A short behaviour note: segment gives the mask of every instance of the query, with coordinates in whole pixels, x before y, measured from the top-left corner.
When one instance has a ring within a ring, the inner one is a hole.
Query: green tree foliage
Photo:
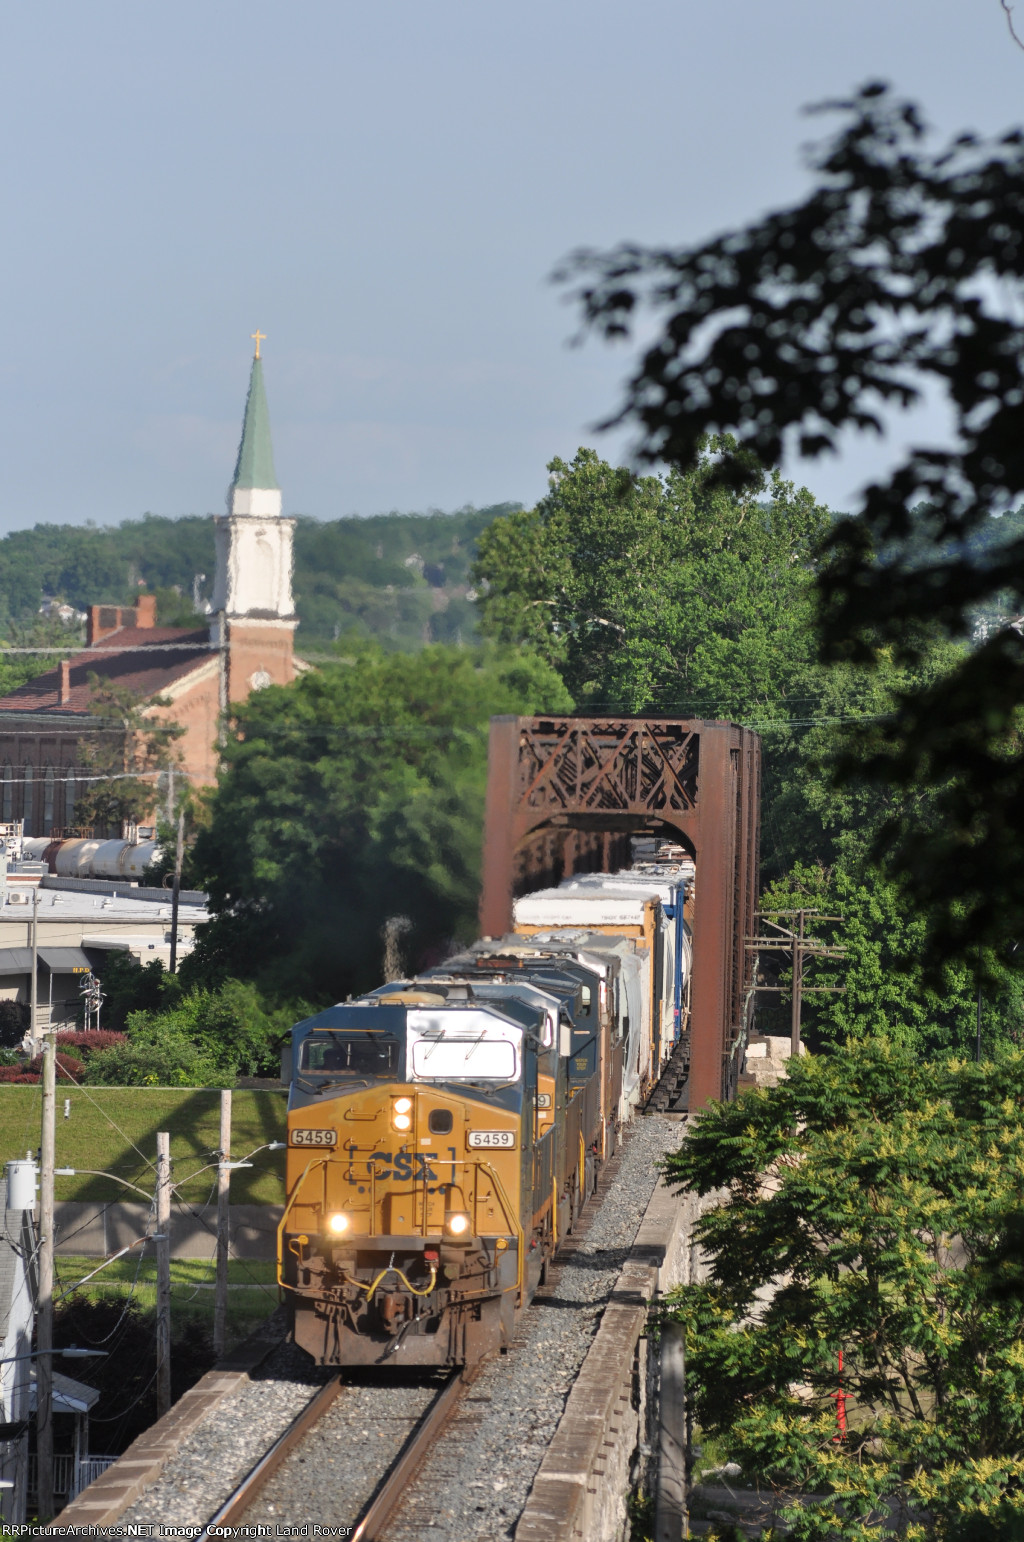
[[[610,336],[627,334],[638,310],[650,305],[664,323],[635,370],[619,417],[639,424],[642,453],[684,468],[697,465],[707,433],[735,433],[738,449],[719,467],[723,482],[742,488],[793,444],[809,455],[838,451],[844,430],[882,431],[885,410],[912,407],[930,389],[943,395],[953,420],[946,448],[912,448],[865,495],[856,516],[835,522],[818,581],[825,657],[871,665],[882,648],[913,664],[921,654],[921,632],[963,639],[993,601],[1015,618],[1024,610],[1024,534],[1018,521],[1008,540],[975,539],[1024,494],[1021,373],[1024,366],[1024,135],[1016,131],[988,143],[964,134],[937,153],[925,148],[919,111],[874,85],[839,106],[848,122],[814,157],[815,184],[803,201],[693,249],[647,251],[633,247],[576,258],[584,318]],[[1019,773],[1021,714],[1024,703],[1024,637],[1004,623],[937,680],[909,691],[901,704],[898,732],[865,741],[854,768],[880,785],[933,788],[932,817],[922,823],[906,807],[883,837],[909,891],[927,908],[932,959],[1024,933],[1024,812]]]
[[[139,1011],[157,1011],[176,1002],[182,992],[178,977],[166,972],[160,959],[154,959],[143,964],[129,952],[110,949],[98,969],[103,994],[102,1017],[103,1026],[118,1032],[124,1029],[129,1015]]]
[[[484,634],[535,648],[557,667],[580,706],[637,712],[660,708],[690,715],[750,719],[791,715],[791,698],[807,688],[807,672],[816,652],[810,626],[814,553],[829,525],[828,512],[775,473],[763,473],[739,495],[717,481],[718,463],[729,444],[704,444],[691,473],[641,477],[603,462],[593,450],[580,449],[571,465],[557,459],[549,464],[551,491],[535,508],[498,519],[481,535],[474,579],[486,590],[479,603]]]
[[[86,1062],[83,1080],[90,1085],[199,1087],[231,1085],[235,1076],[224,1069],[223,1063],[162,1014],[151,1018],[144,1014],[136,1014],[128,1023],[129,1036],[123,1044],[114,1045],[90,1055]]]
[[[938,973],[925,969],[922,952],[928,928],[928,914],[908,905],[896,882],[870,866],[853,873],[842,861],[831,868],[800,864],[766,888],[760,903],[764,914],[803,907],[840,919],[838,923],[808,922],[808,930],[847,951],[843,960],[814,962],[806,967],[806,984],[833,988],[803,998],[802,1033],[810,1048],[853,1046],[868,1037],[882,1038],[923,1055],[975,1055],[979,986],[982,992],[982,1045],[985,1053],[999,1046],[1024,1046],[1024,981],[1011,960],[989,948],[974,959],[947,959]],[[788,1001],[774,1024],[770,1012],[759,1012],[759,1026],[763,1032],[789,1033]],[[781,977],[785,985],[792,977],[787,969]]]
[[[475,612],[467,591],[477,537],[493,519],[517,507],[508,503],[482,509],[468,507],[451,514],[390,514],[323,521],[300,517],[296,530],[294,587],[300,620],[299,641],[334,639],[353,631],[360,637],[375,636],[389,648],[416,648],[429,641],[474,641]],[[193,597],[209,601],[215,568],[213,521],[206,515],[173,519],[150,515],[113,526],[40,525],[0,538],[0,637],[26,645],[25,629],[39,630],[38,611],[44,597],[59,597],[82,611],[91,604],[131,604],[143,586],[156,592],[161,625],[194,625]],[[14,686],[39,671],[32,660]],[[14,688],[0,676],[3,689]]]
[[[193,854],[193,872],[209,889],[214,917],[183,967],[184,979],[214,983],[228,974],[242,975],[284,995],[324,1001],[376,983],[380,976],[383,922],[397,913],[412,919],[406,957],[413,964],[454,937],[475,934],[489,717],[494,713],[568,709],[572,703],[556,674],[539,658],[507,649],[449,649],[434,645],[415,655],[388,655],[370,646],[348,665],[326,666],[289,686],[255,693],[241,710],[226,744],[222,771]]]
[[[1024,1163],[1024,1058],[1018,1050],[987,1064],[930,1063],[889,1043],[869,1040],[841,1055],[804,1058],[781,1087],[703,1111],[681,1151],[666,1161],[667,1180],[704,1195],[726,1194],[700,1221],[697,1234],[710,1265],[707,1279],[673,1292],[668,1310],[686,1327],[689,1406],[704,1432],[722,1438],[747,1473],[791,1494],[814,1496],[782,1517],[796,1539],[946,1538],[958,1535],[971,1514],[1024,1518],[1024,1303],[1003,1246],[1007,1217],[1016,1211]],[[847,1433],[843,1438],[837,1421],[838,1352],[842,1352]]]
[[[135,982],[137,1000],[148,990],[156,997],[151,1004],[128,1012],[125,1019],[126,1041],[87,1056],[85,1080],[90,1083],[123,1085],[232,1086],[237,1076],[278,1075],[278,1044],[297,1018],[307,1014],[305,1002],[270,1008],[254,985],[228,978],[215,990],[195,989],[182,995],[177,977],[155,978],[149,965]]]

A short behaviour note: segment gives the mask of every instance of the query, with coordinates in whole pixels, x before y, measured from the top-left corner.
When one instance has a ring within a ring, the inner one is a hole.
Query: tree
[[[1024,1056],[1018,1050],[987,1064],[931,1063],[887,1043],[870,1040],[840,1055],[807,1057],[793,1066],[787,1083],[702,1112],[682,1149],[665,1162],[667,1180],[704,1195],[726,1192],[698,1224],[697,1238],[709,1261],[707,1279],[674,1292],[667,1310],[685,1325],[690,1407],[703,1432],[722,1438],[747,1473],[789,1494],[816,1496],[785,1512],[782,1521],[796,1539],[954,1536],[972,1511],[1024,1520],[1024,1307],[1017,1259],[1004,1260],[1007,1222],[1016,1212],[1024,1153]],[[838,1390],[845,1396],[846,1433],[836,1415]]]
[[[224,1085],[226,1080],[233,1081],[235,1073],[226,1073],[223,1061],[194,1040],[176,1020],[139,1013],[129,1020],[126,1040],[90,1054],[85,1064],[84,1081],[89,1085],[199,1087]]]
[[[256,692],[241,708],[226,744],[218,784],[210,802],[208,827],[198,832],[192,859],[195,878],[208,887],[213,917],[181,971],[186,983],[216,985],[228,975],[242,976],[281,996],[333,1001],[380,979],[383,923],[397,913],[412,918],[409,957],[416,962],[475,931],[489,715],[497,712],[568,711],[572,702],[555,673],[533,654],[511,650],[429,647],[414,655],[390,654],[370,645],[349,662],[309,672],[289,687]]]
[[[650,306],[661,318],[661,329],[633,372],[618,419],[639,425],[641,455],[693,468],[708,433],[735,435],[735,450],[720,460],[716,475],[729,487],[749,486],[792,445],[808,455],[837,452],[845,430],[882,432],[886,409],[912,407],[928,389],[941,393],[953,420],[947,448],[911,448],[892,473],[869,488],[855,517],[837,520],[828,536],[818,585],[824,657],[872,666],[882,648],[913,665],[921,655],[921,632],[968,638],[978,610],[999,595],[1010,608],[1005,623],[966,654],[956,668],[902,698],[898,731],[881,742],[868,733],[855,767],[878,784],[934,787],[934,817],[924,828],[908,815],[883,832],[908,890],[929,909],[931,957],[1022,934],[1024,923],[1024,810],[1018,769],[1024,680],[1024,639],[1011,619],[1024,612],[1024,531],[992,541],[993,522],[1024,495],[1024,388],[1024,138],[1017,130],[989,143],[964,134],[936,154],[924,147],[920,113],[874,84],[849,101],[825,105],[845,112],[848,122],[812,159],[817,184],[802,202],[692,249],[578,254],[565,271],[576,275],[585,323],[611,336],[627,336],[638,311]]]
[[[533,647],[558,669],[580,707],[617,711],[672,710],[693,716],[758,718],[790,715],[814,654],[811,601],[814,551],[829,526],[829,514],[776,473],[761,472],[739,496],[716,479],[718,460],[732,448],[727,442],[702,444],[690,473],[642,477],[603,462],[592,449],[580,449],[571,465],[556,459],[549,464],[551,492],[534,508],[497,519],[481,534],[473,578],[481,588],[481,628],[489,637]]]
[[[120,831],[123,822],[141,823],[152,811],[157,797],[157,774],[178,763],[173,742],[186,731],[176,723],[155,720],[149,715],[152,708],[170,706],[168,697],[141,698],[136,692],[90,673],[88,680],[91,692],[90,714],[96,720],[96,729],[84,739],[79,758],[88,780],[75,805],[76,823]]]
[[[797,863],[784,877],[768,885],[759,902],[764,913],[805,907],[841,919],[836,923],[810,922],[810,929],[846,950],[842,961],[813,963],[806,983],[833,989],[803,997],[802,1033],[810,1049],[853,1047],[870,1036],[883,1038],[925,1058],[951,1053],[972,1058],[976,1051],[979,988],[982,982],[982,1049],[1024,1045],[1024,978],[1005,956],[988,949],[980,959],[947,959],[937,977],[923,967],[922,955],[929,919],[926,912],[907,905],[898,885],[875,867],[852,867],[841,861],[832,868]],[[759,1025],[764,1032],[789,1033],[789,1002],[784,996],[778,1024],[759,1010]],[[780,977],[785,988],[792,978],[788,969]]]

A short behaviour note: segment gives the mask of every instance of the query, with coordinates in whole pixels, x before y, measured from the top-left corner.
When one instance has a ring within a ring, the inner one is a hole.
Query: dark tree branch
[[[1018,34],[1015,29],[1013,19],[1013,6],[1009,5],[1008,0],[1000,0],[1001,5],[1007,19],[1008,29],[1012,38],[1019,47],[1024,51],[1024,41]]]

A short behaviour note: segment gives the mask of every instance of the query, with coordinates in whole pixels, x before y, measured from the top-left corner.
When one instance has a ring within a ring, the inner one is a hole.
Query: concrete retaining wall
[[[108,1203],[66,1201],[55,1204],[56,1252],[105,1257],[133,1242],[145,1233],[151,1212],[144,1202]],[[230,1206],[230,1246],[234,1257],[255,1260],[274,1259],[276,1252],[276,1232],[284,1207],[242,1204]],[[186,1207],[172,1209],[170,1232],[172,1257],[211,1259],[215,1251],[216,1209],[212,1205],[205,1209]]]
[[[554,1437],[539,1470],[515,1532],[515,1542],[621,1542],[630,1535],[626,1506],[637,1450],[647,1444],[650,1407],[655,1393],[656,1369],[650,1345],[644,1335],[650,1303],[658,1295],[690,1279],[692,1226],[707,1203],[689,1195],[677,1198],[659,1184],[647,1208],[630,1255],[621,1272]]]

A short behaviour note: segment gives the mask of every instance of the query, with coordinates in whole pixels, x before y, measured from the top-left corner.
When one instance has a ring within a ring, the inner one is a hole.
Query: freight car
[[[638,1107],[685,1031],[690,950],[686,897],[693,866],[678,863],[578,879],[517,901],[514,933],[483,940],[434,969],[333,1007],[295,1026],[290,1046],[286,1206],[279,1230],[278,1277],[290,1307],[294,1338],[320,1364],[444,1367],[467,1364],[504,1347],[563,1236],[573,1229],[624,1124]]]

